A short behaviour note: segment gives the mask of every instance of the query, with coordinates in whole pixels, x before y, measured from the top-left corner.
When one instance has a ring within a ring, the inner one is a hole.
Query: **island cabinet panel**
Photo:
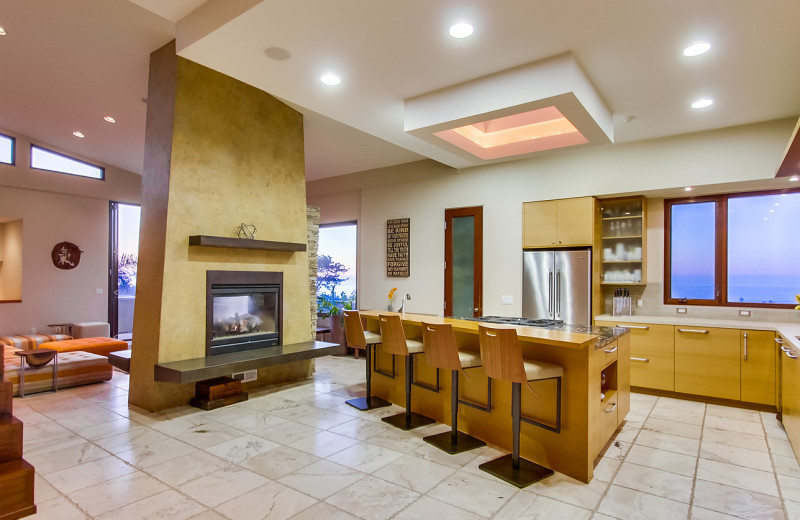
[[[784,341],[780,355],[782,420],[784,427],[796,458],[800,461],[800,358],[800,352],[789,346],[788,342]]]
[[[581,246],[591,246],[593,242],[594,229],[595,199],[591,197],[575,198],[523,203],[523,248],[543,248]]]
[[[564,369],[561,390],[561,431],[555,432],[523,421],[520,430],[520,456],[584,482],[591,481],[596,457],[608,443],[630,408],[629,378],[627,373],[630,353],[627,333],[620,335],[601,348],[595,348],[599,336],[588,333],[575,333],[531,327],[517,327],[520,347],[524,358],[558,364]],[[509,451],[512,447],[511,382],[487,378],[483,367],[466,369],[460,376],[458,426],[460,430]],[[450,421],[451,376],[442,371],[436,384],[435,370],[428,366],[424,355],[416,356],[414,367],[414,381],[424,386],[412,385],[411,404],[412,410],[446,424]],[[405,366],[401,357],[395,359],[378,344],[371,379],[373,394],[403,407],[405,403],[404,374]],[[522,417],[554,427],[557,419],[557,380],[552,379],[522,384],[521,407]],[[479,354],[478,322],[405,313],[402,319],[406,337],[420,340],[422,323],[452,323],[459,349]],[[364,310],[361,314],[369,330],[377,332],[380,312]],[[491,401],[488,391],[491,385]]]
[[[776,393],[776,360],[777,354],[775,344],[775,333],[770,331],[741,330],[740,335],[741,381],[741,401],[774,406],[777,404]]]
[[[675,391],[690,394],[736,400],[740,400],[740,331],[735,329],[689,326],[675,326]]]
[[[674,327],[670,325],[631,323],[623,321],[599,321],[595,323],[600,326],[619,327],[625,327],[630,329],[630,386],[669,391],[675,391],[675,368]]]

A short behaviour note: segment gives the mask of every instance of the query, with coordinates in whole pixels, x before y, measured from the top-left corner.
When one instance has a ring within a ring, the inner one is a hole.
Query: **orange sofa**
[[[38,348],[47,348],[55,350],[59,352],[59,357],[62,353],[80,351],[87,352],[103,356],[107,358],[109,353],[128,349],[128,345],[125,341],[104,337],[97,337],[93,338],[84,338],[47,342],[40,344]]]

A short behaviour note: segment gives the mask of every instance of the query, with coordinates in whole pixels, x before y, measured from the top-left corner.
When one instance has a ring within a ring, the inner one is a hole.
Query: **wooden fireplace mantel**
[[[268,241],[230,237],[222,237],[203,235],[194,235],[189,237],[189,246],[217,247],[271,251],[292,252],[299,252],[306,251],[307,247],[305,243],[282,242],[274,241]]]

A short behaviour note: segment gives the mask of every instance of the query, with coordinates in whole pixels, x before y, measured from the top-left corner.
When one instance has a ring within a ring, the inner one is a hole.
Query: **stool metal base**
[[[379,397],[371,396],[373,397],[364,397],[356,398],[346,401],[347,404],[363,411],[384,407],[392,405],[391,403]]]
[[[435,420],[414,412],[406,413],[408,412],[403,412],[403,413],[383,418],[380,420],[403,430],[409,430],[435,423]]]
[[[479,447],[486,446],[485,442],[472,436],[460,431],[456,431],[456,437],[454,440],[452,431],[448,431],[442,433],[424,437],[423,440],[436,447],[450,454],[456,454],[471,450]]]
[[[539,481],[554,474],[553,470],[522,458],[519,459],[519,467],[515,468],[513,464],[513,455],[510,454],[482,464],[478,468],[502,480],[519,488],[523,488],[529,485]]]

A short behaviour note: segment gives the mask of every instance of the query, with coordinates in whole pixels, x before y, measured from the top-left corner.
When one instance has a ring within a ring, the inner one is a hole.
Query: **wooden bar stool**
[[[344,317],[346,340],[349,347],[366,350],[366,397],[357,398],[346,401],[346,403],[360,410],[366,411],[371,409],[389,406],[391,403],[383,399],[371,395],[371,363],[373,346],[382,342],[381,336],[372,332],[363,330],[360,314],[357,310],[344,310]]]
[[[521,349],[519,345],[516,330],[512,328],[492,328],[479,325],[479,341],[482,363],[489,378],[512,382],[512,423],[513,445],[512,453],[482,464],[478,468],[520,488],[525,487],[553,474],[552,470],[528,460],[520,458],[519,451],[521,411],[521,384],[536,380],[557,379],[557,418],[555,427],[550,426],[530,420],[525,421],[538,426],[559,433],[561,420],[561,379],[564,371],[561,366],[541,361],[523,361]]]
[[[454,331],[451,324],[432,324],[422,322],[424,352],[427,364],[438,369],[450,370],[452,375],[451,394],[451,431],[425,437],[423,440],[450,454],[456,454],[483,446],[485,442],[458,430],[457,427],[459,384],[458,374],[460,370],[481,366],[480,356],[466,352],[460,352],[457,347]]]
[[[423,352],[423,343],[418,341],[406,339],[401,320],[399,315],[386,315],[380,314],[379,319],[383,350],[389,354],[404,356],[406,368],[405,379],[406,409],[404,413],[382,418],[383,421],[404,430],[408,430],[436,422],[432,419],[411,411],[411,389],[413,377],[413,360],[412,356]]]

